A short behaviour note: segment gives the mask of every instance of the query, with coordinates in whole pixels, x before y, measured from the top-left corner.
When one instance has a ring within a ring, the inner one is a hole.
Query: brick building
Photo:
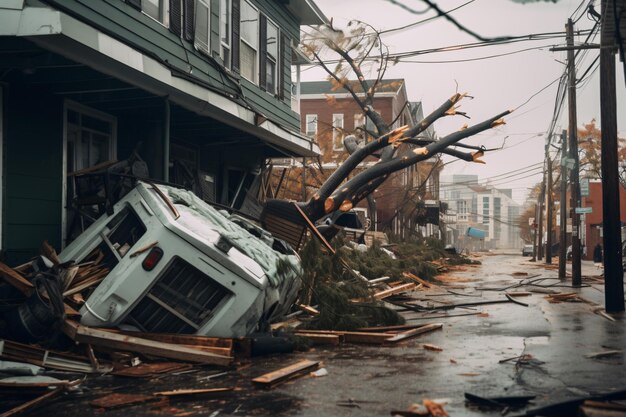
[[[362,140],[372,139],[359,126],[371,132],[377,131],[373,123],[366,118],[361,109],[350,94],[342,89],[334,89],[330,81],[302,82],[300,100],[301,128],[303,133],[309,137],[315,138],[322,152],[321,165],[325,175],[330,175],[349,155],[342,144],[345,135],[354,134]],[[439,173],[442,167],[437,163],[438,159],[434,158],[393,174],[390,178],[373,193],[376,203],[376,212],[371,214],[366,201],[362,201],[358,206],[372,222],[371,229],[390,231],[405,238],[408,231],[420,231],[424,236],[438,235],[438,228],[432,224],[427,226],[425,205],[438,206]],[[392,128],[414,124],[423,118],[422,105],[418,102],[410,102],[407,96],[405,81],[401,79],[382,80],[377,89],[373,103],[374,108]],[[367,159],[361,164],[361,168],[366,168],[376,163],[377,159],[373,157]],[[435,133],[431,126],[423,135],[435,138]],[[430,221],[437,223],[438,218]]]

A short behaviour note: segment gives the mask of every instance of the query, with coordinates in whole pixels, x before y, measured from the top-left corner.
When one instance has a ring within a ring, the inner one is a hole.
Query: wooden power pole
[[[546,198],[546,214],[547,222],[546,229],[547,237],[546,241],[545,260],[546,264],[552,264],[552,241],[553,219],[552,177],[552,161],[547,151],[547,175]]]
[[[616,106],[615,55],[614,48],[616,37],[614,31],[608,31],[607,26],[613,27],[617,21],[614,17],[615,8],[613,3],[617,0],[602,0],[602,12],[603,20],[601,32],[600,67],[601,148],[602,193],[603,205],[603,233],[604,255],[605,297],[605,308],[607,312],[619,312],[624,311],[624,287],[622,261],[621,228],[618,173],[618,156]],[[610,15],[614,19],[607,19]]]
[[[567,240],[567,172],[566,161],[568,156],[567,149],[567,131],[563,129],[561,137],[561,168],[560,199],[560,224],[559,228],[560,232],[559,247],[559,279],[564,280],[566,279],[566,262]]]
[[[569,143],[570,157],[574,159],[574,165],[571,174],[571,205],[570,210],[572,221],[572,286],[576,287],[580,287],[582,283],[581,266],[580,223],[578,212],[576,214],[576,209],[579,205],[579,173],[578,154],[577,131],[576,92],[576,82],[575,59],[573,39],[573,22],[569,18],[566,27],[566,37],[568,49],[567,53],[568,75],[568,99],[569,121],[568,127],[569,135]]]

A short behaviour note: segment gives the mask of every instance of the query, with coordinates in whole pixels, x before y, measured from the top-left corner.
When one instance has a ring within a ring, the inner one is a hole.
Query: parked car
[[[522,251],[522,256],[532,256],[533,254],[533,245],[524,245]]]
[[[301,283],[300,259],[289,246],[274,238],[266,231],[242,218],[214,208],[189,191],[173,187],[140,182],[114,206],[112,212],[101,217],[58,255],[63,262],[73,261],[80,263],[96,254],[110,272],[88,297],[80,310],[82,325],[109,327],[125,324],[147,332],[195,334],[218,337],[243,337],[282,317],[293,304]]]

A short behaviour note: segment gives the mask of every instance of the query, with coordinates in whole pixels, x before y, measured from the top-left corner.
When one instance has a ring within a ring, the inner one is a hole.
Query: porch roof
[[[201,116],[206,116],[247,133],[288,156],[316,156],[321,153],[317,144],[298,132],[293,131],[236,102],[228,97],[178,74],[159,61],[64,13],[48,7],[31,7],[27,5],[21,8],[20,2],[16,2],[15,8],[3,9],[0,15],[0,36],[13,36],[24,37],[41,47],[158,96],[165,97],[170,101]]]

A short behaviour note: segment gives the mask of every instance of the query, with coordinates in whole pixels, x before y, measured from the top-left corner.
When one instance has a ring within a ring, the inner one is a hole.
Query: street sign
[[[533,217],[529,217],[528,222],[529,226],[532,226],[535,222],[535,218]]]
[[[588,197],[589,195],[589,179],[587,178],[583,178],[580,182],[580,186],[581,196],[584,197]]]
[[[592,207],[576,207],[575,209],[575,213],[578,214],[587,214],[592,213]]]

